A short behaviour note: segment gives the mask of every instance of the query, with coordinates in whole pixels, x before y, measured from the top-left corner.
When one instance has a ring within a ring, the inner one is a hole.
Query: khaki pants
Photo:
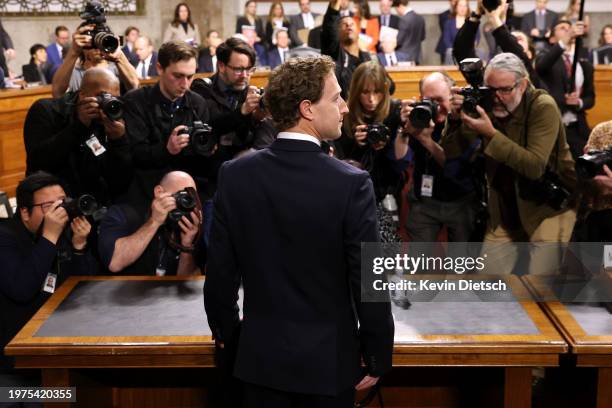
[[[553,275],[558,274],[566,243],[570,240],[576,219],[576,214],[574,210],[568,210],[560,214],[543,220],[530,238],[524,233],[509,232],[500,225],[493,230],[489,228],[484,239],[481,256],[486,255],[485,269],[480,273],[500,275],[508,275],[512,273],[519,256],[521,244],[529,251],[529,267],[527,273],[538,275]],[[522,244],[521,240],[527,241]]]

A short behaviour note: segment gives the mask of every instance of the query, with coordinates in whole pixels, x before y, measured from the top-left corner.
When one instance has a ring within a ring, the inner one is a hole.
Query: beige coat
[[[188,25],[188,29],[186,34],[183,28],[180,24],[176,27],[171,24],[169,24],[164,33],[163,38],[164,43],[168,41],[175,40],[179,40],[186,41],[190,39],[194,41],[196,45],[201,45],[199,28],[198,28],[197,24],[194,24],[194,28]]]

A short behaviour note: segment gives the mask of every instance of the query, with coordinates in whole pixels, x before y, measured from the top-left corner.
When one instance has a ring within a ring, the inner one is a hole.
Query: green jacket
[[[501,196],[491,185],[498,164],[504,164],[515,172],[514,187],[520,222],[525,231],[530,237],[542,221],[563,211],[556,211],[548,205],[539,205],[520,198],[517,174],[536,181],[544,174],[547,166],[559,175],[563,183],[570,191],[574,190],[576,180],[574,162],[569,149],[560,113],[555,101],[546,91],[532,88],[531,84],[525,93],[521,102],[508,121],[503,125],[489,113],[489,116],[498,132],[489,140],[483,138],[484,143],[481,147],[487,161],[487,180],[489,188],[488,204],[490,219],[490,226],[494,229],[501,224]],[[453,121],[449,119],[443,132],[441,144],[445,151],[447,159],[459,157],[474,141],[479,136],[459,121]],[[525,133],[524,124],[527,120],[527,142],[525,147]],[[526,114],[530,104],[530,114]]]

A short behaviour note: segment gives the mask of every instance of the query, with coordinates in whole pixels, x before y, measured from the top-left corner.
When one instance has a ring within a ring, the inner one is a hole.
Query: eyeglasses
[[[36,204],[32,204],[32,207],[40,206],[42,211],[42,212],[46,212],[52,205],[55,201],[49,201],[45,202]]]
[[[237,74],[252,74],[255,72],[256,68],[257,67],[236,67],[229,65],[225,65]]]
[[[512,93],[515,88],[516,88],[520,81],[516,81],[513,86],[507,87],[497,87],[499,88],[489,86],[488,88],[489,88],[492,93],[498,93],[502,95],[508,95]]]

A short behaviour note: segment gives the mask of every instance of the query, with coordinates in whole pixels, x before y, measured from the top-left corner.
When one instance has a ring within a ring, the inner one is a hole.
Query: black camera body
[[[412,126],[417,129],[421,129],[428,128],[431,121],[435,119],[438,114],[439,106],[436,102],[428,98],[423,98],[423,101],[416,102],[410,105],[413,109],[411,111],[409,115],[409,120]]]
[[[558,174],[548,169],[540,179],[534,180],[528,179],[524,177],[520,177],[518,181],[519,193],[520,198],[526,200],[533,202],[538,205],[547,205],[558,211],[563,209],[568,206],[571,193],[563,184],[560,179]]]
[[[115,97],[108,93],[102,93],[96,97],[97,102],[101,109],[104,113],[110,120],[117,121],[123,117],[123,111],[124,103],[119,99]]]
[[[369,124],[366,129],[367,135],[366,140],[369,145],[374,145],[380,142],[388,142],[390,138],[390,131],[388,127],[382,124]]]
[[[197,208],[197,193],[193,187],[188,187],[177,192],[172,195],[176,202],[176,208],[170,211],[165,222],[172,228],[179,229],[181,228],[177,225],[184,215],[188,220],[192,221],[190,213]]]
[[[462,74],[470,86],[460,89],[459,94],[464,96],[464,102],[461,109],[468,115],[478,117],[476,106],[481,106],[487,112],[492,111],[493,105],[493,94],[489,87],[483,86],[484,80],[484,68],[482,60],[478,58],[467,58],[460,61],[459,68]]]
[[[578,176],[582,179],[590,179],[598,175],[603,173],[603,166],[606,165],[610,168],[612,168],[612,147],[608,147],[607,149],[597,150],[593,150],[579,157],[576,161],[576,171]]]
[[[201,121],[194,121],[193,126],[185,128],[182,132],[182,134],[189,134],[189,144],[185,149],[186,154],[193,154],[206,157],[212,156],[215,146],[217,142],[212,132],[212,127]]]
[[[90,216],[94,214],[98,209],[98,204],[96,200],[92,195],[85,194],[75,199],[68,197],[64,198],[60,206],[64,208],[68,215],[71,220],[80,216]]]
[[[92,46],[83,48],[87,49],[96,48],[106,53],[114,53],[119,46],[119,40],[114,35],[106,23],[105,11],[103,5],[96,1],[91,1],[86,4],[84,10],[80,13],[79,17],[86,21],[81,25],[94,25],[94,30],[83,33],[92,37]]]
[[[261,87],[257,89],[260,96],[259,107],[260,110],[263,111],[265,110],[265,106],[264,99],[265,88]]]

